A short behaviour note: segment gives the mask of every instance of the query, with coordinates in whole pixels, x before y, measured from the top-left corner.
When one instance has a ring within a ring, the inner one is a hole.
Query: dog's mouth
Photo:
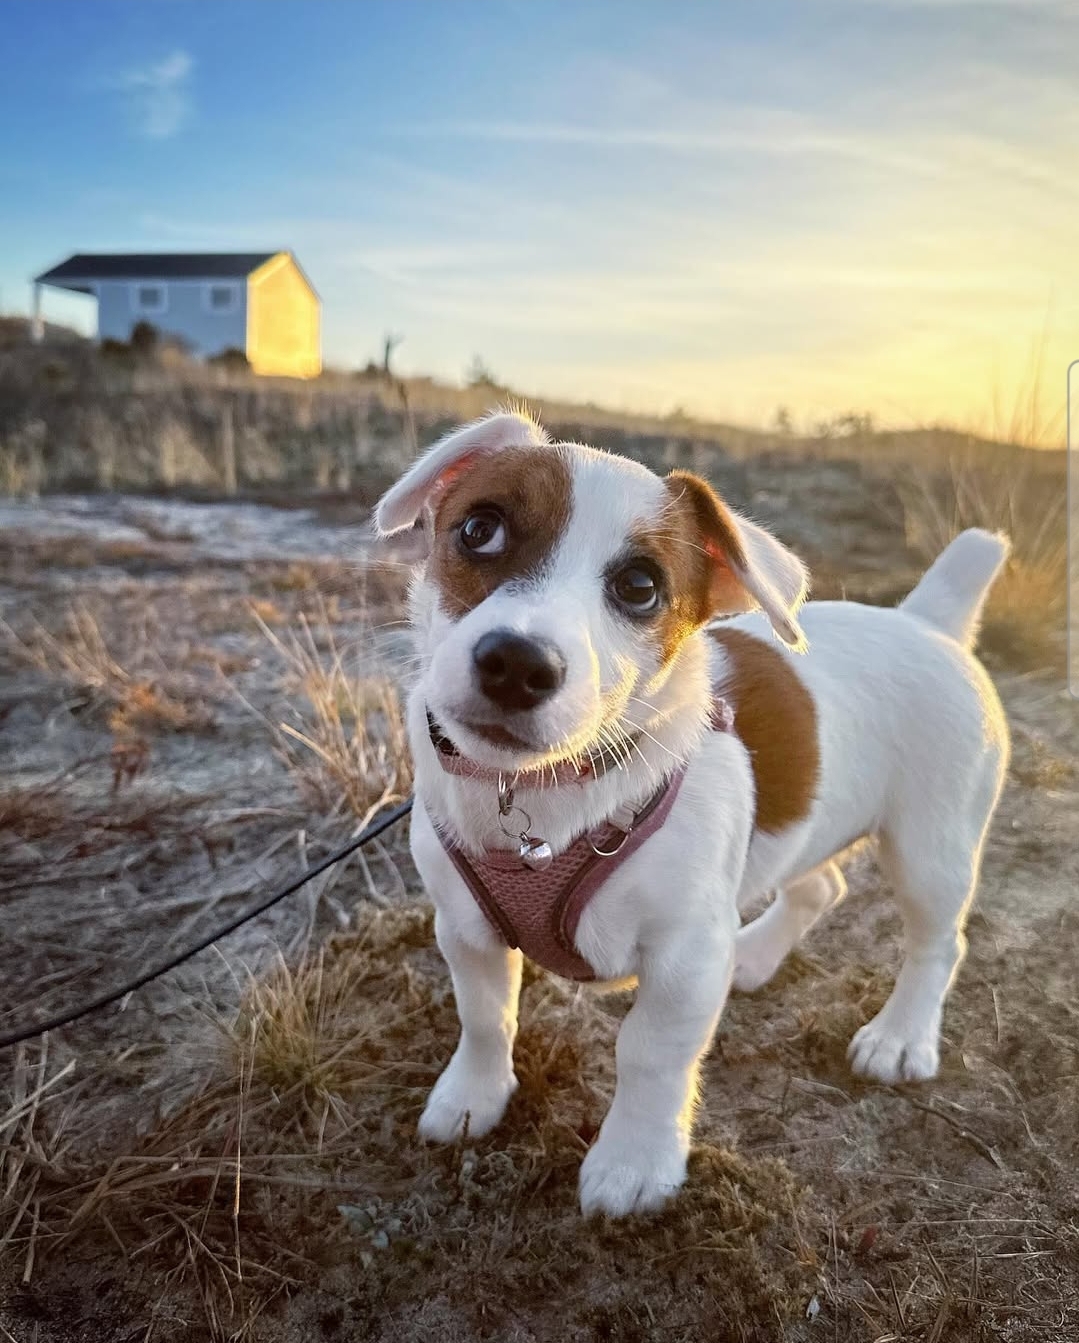
[[[494,724],[470,723],[462,720],[462,726],[472,733],[490,744],[501,748],[515,750],[535,750],[532,744],[518,736],[502,725]]]
[[[439,749],[446,751],[467,751],[468,738],[473,737],[486,744],[500,750],[530,757],[543,753],[543,748],[524,736],[501,723],[477,720],[457,714],[437,716],[428,708],[428,725],[432,740]]]
[[[597,776],[613,769],[626,767],[640,748],[641,732],[627,732],[623,729],[609,733],[605,741],[597,740],[575,751],[556,756],[549,747],[539,745],[502,724],[475,720],[456,715],[449,716],[444,725],[428,707],[427,722],[432,743],[442,755],[470,755],[468,737],[474,737],[486,745],[513,756],[487,762],[503,769],[527,770],[573,761],[579,769],[585,769]]]

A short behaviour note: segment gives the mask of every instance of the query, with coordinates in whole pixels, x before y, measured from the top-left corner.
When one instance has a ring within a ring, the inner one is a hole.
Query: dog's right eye
[[[609,590],[620,607],[628,613],[637,616],[651,614],[659,607],[661,599],[661,585],[657,574],[651,564],[641,561],[627,564],[610,576],[608,583]]]
[[[474,554],[487,556],[500,555],[505,549],[507,540],[505,523],[497,510],[490,508],[481,508],[470,514],[461,525],[459,532],[459,539],[463,548]]]

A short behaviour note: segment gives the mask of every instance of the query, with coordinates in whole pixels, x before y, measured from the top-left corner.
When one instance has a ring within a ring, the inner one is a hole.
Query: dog
[[[985,598],[1008,553],[1007,539],[973,528],[952,541],[896,610],[807,598],[805,565],[768,532],[730,509],[702,478],[677,470],[662,479],[635,461],[576,443],[554,443],[528,414],[505,410],[459,429],[428,450],[378,502],[374,525],[383,537],[422,526],[426,556],[410,587],[409,610],[420,669],[405,710],[416,775],[411,851],[435,907],[435,935],[451,975],[461,1029],[459,1044],[430,1094],[418,1126],[424,1140],[446,1142],[493,1129],[517,1086],[512,1061],[524,951],[563,976],[636,986],[636,997],[617,1034],[615,1097],[579,1173],[581,1211],[615,1216],[656,1210],[684,1183],[700,1066],[731,986],[748,991],[766,983],[797,941],[846,890],[838,858],[862,837],[874,837],[903,916],[906,955],[889,1000],[849,1045],[854,1072],[890,1084],[936,1074],[943,1003],[966,949],[963,929],[1010,750],[1005,718],[991,679],[971,652]],[[741,928],[739,912],[773,891],[767,911]]]

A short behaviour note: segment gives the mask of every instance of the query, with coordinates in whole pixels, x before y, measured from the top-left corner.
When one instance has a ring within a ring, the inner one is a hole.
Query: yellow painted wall
[[[254,373],[273,376],[314,377],[321,372],[320,302],[290,255],[281,252],[250,274],[248,282],[247,356]]]

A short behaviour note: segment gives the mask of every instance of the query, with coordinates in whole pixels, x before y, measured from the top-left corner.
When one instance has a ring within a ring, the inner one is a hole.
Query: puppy
[[[885,1083],[930,1078],[937,1072],[942,1005],[965,949],[963,928],[1008,756],[1007,724],[991,680],[970,652],[984,599],[1008,552],[1005,539],[972,529],[948,546],[898,610],[835,601],[804,604],[808,577],[801,561],[764,530],[729,510],[704,480],[677,470],[662,480],[638,463],[575,443],[550,443],[537,423],[518,413],[498,413],[454,433],[427,452],[379,502],[375,526],[385,536],[422,522],[428,555],[411,588],[410,609],[421,669],[406,710],[417,779],[411,850],[436,909],[436,938],[451,972],[462,1036],[419,1121],[422,1137],[442,1142],[496,1126],[516,1086],[512,1057],[524,950],[559,974],[604,982],[637,980],[637,996],[618,1033],[616,1096],[580,1172],[581,1210],[618,1215],[655,1209],[684,1182],[699,1069],[730,987],[757,988],[845,888],[837,857],[859,838],[874,835],[904,918],[905,960],[890,998],[849,1047],[854,1071]],[[771,907],[740,931],[739,910],[774,890]]]

